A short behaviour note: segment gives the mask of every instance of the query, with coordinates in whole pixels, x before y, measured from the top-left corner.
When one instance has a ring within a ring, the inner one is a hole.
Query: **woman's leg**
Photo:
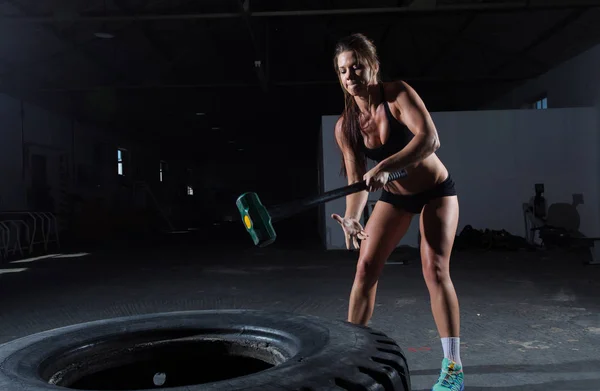
[[[423,209],[420,220],[421,242],[421,254],[423,274],[430,296],[432,313],[441,339],[444,352],[443,372],[433,390],[450,390],[452,382],[463,385],[462,364],[460,358],[460,319],[458,298],[449,271],[450,257],[458,224],[459,208],[457,196],[451,196],[431,200]]]
[[[381,201],[376,204],[373,212],[368,221],[365,230],[369,235],[367,239],[361,242],[359,259],[358,259],[355,277],[350,296],[348,315],[348,321],[356,324],[367,325],[372,315],[375,302],[377,283],[382,270],[388,258],[408,229],[413,215],[390,204]]]
[[[459,308],[457,296],[449,272],[450,257],[456,233],[459,214],[458,200],[456,196],[434,199],[423,208],[420,219],[422,268],[425,281],[431,297],[431,305],[434,318],[440,337],[458,337],[460,325]]]

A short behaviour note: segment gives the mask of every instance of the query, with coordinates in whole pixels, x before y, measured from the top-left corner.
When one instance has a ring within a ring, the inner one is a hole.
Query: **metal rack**
[[[17,254],[21,256],[30,255],[39,250],[47,252],[51,243],[55,243],[56,248],[60,248],[58,222],[55,214],[48,212],[20,211],[5,211],[0,213],[0,259],[4,260]]]

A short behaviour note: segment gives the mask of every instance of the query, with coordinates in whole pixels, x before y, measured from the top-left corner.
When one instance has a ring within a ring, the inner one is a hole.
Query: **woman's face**
[[[353,51],[344,51],[338,57],[337,62],[340,81],[348,93],[353,96],[361,95],[367,92],[367,87],[370,77],[370,70],[365,66],[359,63]]]

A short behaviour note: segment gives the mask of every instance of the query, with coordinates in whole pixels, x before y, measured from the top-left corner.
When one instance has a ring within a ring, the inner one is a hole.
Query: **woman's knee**
[[[450,280],[449,264],[449,260],[444,257],[436,256],[429,259],[423,260],[423,274],[427,285],[440,285]]]
[[[357,263],[356,274],[356,278],[358,282],[369,286],[375,284],[379,278],[383,267],[383,262],[379,260],[372,256],[361,256]]]

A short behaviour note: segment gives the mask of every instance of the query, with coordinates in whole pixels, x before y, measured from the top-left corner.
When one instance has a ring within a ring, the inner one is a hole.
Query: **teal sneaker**
[[[464,374],[462,368],[462,366],[446,358],[444,358],[442,362],[442,367],[440,376],[437,382],[433,387],[431,391],[464,391]]]

